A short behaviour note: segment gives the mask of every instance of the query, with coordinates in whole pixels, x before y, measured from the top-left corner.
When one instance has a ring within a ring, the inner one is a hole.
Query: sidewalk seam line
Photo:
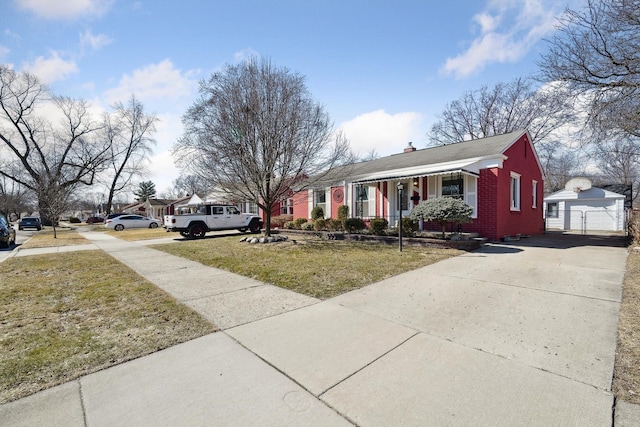
[[[591,300],[607,302],[611,302],[619,304],[621,303],[620,301],[611,299],[601,298],[583,295],[579,295],[566,292],[553,291],[548,289],[528,287],[526,286],[516,285],[495,281],[479,279],[473,279],[471,278],[453,275],[447,275],[443,274],[443,276],[448,277],[459,279],[465,279],[471,281],[494,284],[498,285],[527,290],[536,291],[558,295],[563,295],[586,299]]]
[[[374,363],[406,343],[421,333],[421,332],[413,330],[416,332],[404,340],[372,360],[368,363],[333,385],[318,394],[318,399],[327,392],[332,389],[339,385],[368,367]]]
[[[305,391],[316,398],[320,403],[334,411],[336,414],[345,419],[353,425],[357,427],[357,423],[356,423],[345,415],[341,413],[332,406],[320,398],[321,393],[316,396],[313,392],[308,389],[302,384],[272,363],[257,353],[252,350],[234,337],[226,333],[226,330],[219,331],[224,334],[246,350],[291,381]]]

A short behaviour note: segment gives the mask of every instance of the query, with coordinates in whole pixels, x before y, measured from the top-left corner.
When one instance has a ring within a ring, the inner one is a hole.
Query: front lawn
[[[203,318],[102,251],[92,251],[10,258],[0,264],[0,403],[4,403],[103,369],[215,331],[215,327]]]
[[[196,261],[205,265],[223,269],[313,297],[326,299],[407,271],[431,264],[464,252],[452,249],[406,247],[401,254],[396,246],[373,243],[326,241],[314,238],[298,238],[285,242],[265,244],[250,244],[240,241],[240,236],[232,237],[209,237],[202,240],[186,241],[176,244],[154,245],[153,248]]]
[[[129,241],[144,240],[164,238],[176,238],[181,236],[177,233],[168,233],[162,226],[154,229],[148,228],[141,228],[125,229],[121,231],[117,231],[103,227],[106,231],[106,234],[116,237],[123,240]]]
[[[21,245],[21,248],[27,249],[28,248],[37,248],[54,247],[76,245],[89,244],[90,242],[77,232],[68,228],[56,228],[56,238],[54,238],[53,228],[47,227],[36,233],[26,242]]]

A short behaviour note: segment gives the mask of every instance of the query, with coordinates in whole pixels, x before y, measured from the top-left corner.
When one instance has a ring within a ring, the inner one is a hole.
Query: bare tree
[[[240,64],[227,66],[200,84],[200,96],[183,117],[185,132],[172,151],[182,167],[209,179],[214,186],[236,200],[255,201],[266,214],[266,235],[270,234],[272,208],[295,186],[299,189],[312,183],[308,178],[318,177],[348,156],[348,144],[342,135],[334,133],[329,117],[321,105],[313,100],[304,83],[304,77],[285,68],[278,68],[266,59],[258,60],[254,58]]]
[[[179,197],[181,196],[197,194],[201,196],[206,196],[211,190],[211,184],[207,180],[200,176],[195,174],[183,174],[177,179],[173,181],[175,191]]]
[[[492,87],[484,86],[478,90],[466,92],[460,99],[450,102],[431,129],[429,135],[432,145],[443,145],[468,140],[478,139],[520,130],[528,130],[539,154],[546,177],[545,191],[550,192],[564,186],[563,175],[570,174],[580,168],[580,160],[575,152],[567,151],[555,134],[559,129],[575,120],[572,97],[568,95],[566,88],[560,84],[552,84],[539,88],[534,88],[531,81],[519,78],[508,83],[499,83]]]
[[[529,131],[533,144],[554,144],[558,141],[553,138],[553,132],[573,120],[573,111],[570,99],[561,85],[551,85],[534,89],[530,80],[519,78],[509,83],[499,83],[492,87],[484,86],[478,90],[465,92],[460,99],[450,102],[439,116],[428,135],[433,145],[443,145],[468,140],[478,139],[525,129]]]
[[[104,124],[92,120],[86,102],[50,95],[46,87],[33,75],[26,73],[18,73],[6,66],[0,64],[0,141],[3,145],[3,154],[0,158],[0,174],[35,192],[41,217],[56,224],[57,217],[64,209],[59,205],[66,203],[71,192],[80,184],[91,185],[109,157],[109,142],[96,139]],[[54,125],[47,117],[59,116],[60,121]],[[46,106],[47,115],[43,110]]]
[[[628,136],[622,138],[613,136],[612,138],[602,141],[595,145],[593,157],[601,175],[601,180],[606,181],[610,184],[623,184],[630,185],[632,189],[632,200],[636,200],[640,183],[640,141],[636,138]]]
[[[577,95],[581,95],[587,100],[588,108],[587,123],[597,131],[601,129],[619,130],[629,135],[640,137],[640,0],[587,0],[586,7],[581,10],[567,10],[560,22],[559,30],[555,36],[549,40],[549,51],[540,59],[541,79],[548,81],[563,81]]]
[[[131,186],[133,178],[145,175],[144,163],[151,151],[151,145],[156,142],[150,136],[155,130],[155,124],[158,120],[155,114],[149,115],[145,114],[143,105],[132,95],[127,105],[119,102],[113,107],[115,111],[112,116],[106,116],[107,126],[104,131],[107,139],[110,143],[111,150],[107,173],[108,181],[108,189],[106,205],[106,214],[110,214],[114,196],[119,192]]]
[[[10,214],[14,214],[18,216],[23,212],[28,211],[32,211],[34,206],[31,194],[28,190],[14,181],[10,180],[4,176],[0,176],[0,213],[4,213],[9,218]]]

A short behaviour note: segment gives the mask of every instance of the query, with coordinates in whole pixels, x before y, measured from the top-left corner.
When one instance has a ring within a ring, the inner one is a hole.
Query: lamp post
[[[398,192],[398,196],[399,220],[399,251],[402,252],[402,199],[403,195],[404,185],[401,181],[397,185]]]

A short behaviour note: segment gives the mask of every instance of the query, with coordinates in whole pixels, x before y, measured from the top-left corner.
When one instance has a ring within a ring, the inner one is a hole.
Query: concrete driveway
[[[96,245],[220,326],[224,330],[105,370],[0,407],[0,425],[40,425],[40,420],[61,420],[60,425],[78,426],[95,425],[239,425],[478,426],[611,426],[614,401],[611,391],[619,307],[627,252],[620,238],[544,235],[506,244],[493,245],[377,283],[323,302],[192,262],[144,246],[97,233],[85,233]]]
[[[227,330],[228,334],[299,383],[357,425],[369,426],[402,425],[553,425],[600,426],[611,425],[613,400],[611,392],[618,314],[627,252],[619,238],[546,235],[502,245],[495,245],[385,280],[314,306]]]

